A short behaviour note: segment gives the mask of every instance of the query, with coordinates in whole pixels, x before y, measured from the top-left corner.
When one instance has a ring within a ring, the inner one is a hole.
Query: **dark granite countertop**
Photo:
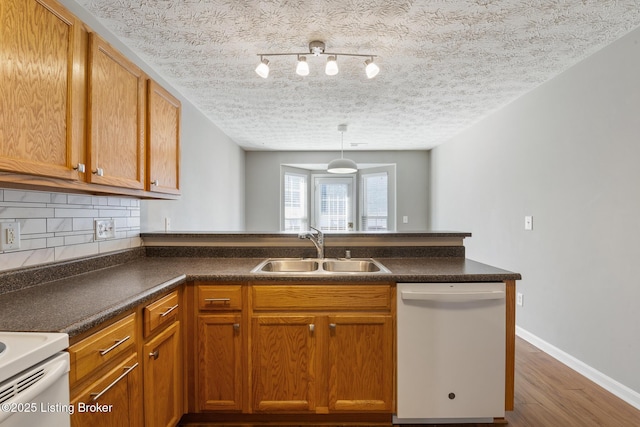
[[[253,232],[239,231],[235,232],[231,231],[227,232],[193,231],[153,231],[143,232],[139,235],[143,238],[146,237],[240,237],[281,238],[297,238],[299,233],[295,232]],[[447,231],[410,231],[400,232],[380,231],[374,232],[325,232],[324,235],[328,237],[336,236],[359,237],[378,237],[382,236],[391,237],[471,237],[471,232]]]
[[[245,281],[250,280],[261,280],[275,282],[314,282],[323,281],[361,283],[390,282],[458,282],[520,280],[519,274],[504,270],[463,258],[379,258],[378,260],[390,270],[390,274],[369,275],[335,274],[324,276],[299,274],[249,273],[263,258],[196,258],[142,257],[123,264],[57,280],[0,295],[0,330],[13,331],[33,331],[66,332],[72,337],[85,331],[142,303],[149,301],[189,280]]]

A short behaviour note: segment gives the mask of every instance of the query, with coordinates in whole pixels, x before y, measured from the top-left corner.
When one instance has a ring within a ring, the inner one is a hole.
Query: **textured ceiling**
[[[248,150],[333,150],[341,147],[337,124],[350,125],[344,136],[346,150],[428,149],[442,143],[475,122],[551,78],[640,25],[640,0],[333,0],[325,1],[285,0],[76,0],[196,105],[236,143]],[[341,72],[335,76],[324,75],[324,57],[308,57],[311,73],[306,78],[295,74],[296,57],[269,57],[271,69],[268,79],[259,78],[254,71],[259,60],[257,52],[305,52],[311,40],[324,40],[328,51],[373,54],[382,71],[371,81],[364,75],[363,58],[337,57]]]

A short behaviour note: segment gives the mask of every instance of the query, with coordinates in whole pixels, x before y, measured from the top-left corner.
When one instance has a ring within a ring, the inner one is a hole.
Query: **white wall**
[[[310,164],[327,163],[338,156],[336,152],[255,152],[246,152],[246,230],[251,231],[278,231],[280,227],[280,164]],[[429,151],[386,151],[376,152],[352,151],[344,155],[360,163],[396,163],[396,204],[397,231],[405,231],[426,230],[428,222],[428,173]],[[409,216],[409,224],[402,224],[402,216]]]
[[[474,237],[465,240],[467,257],[522,273],[523,279],[517,287],[524,295],[524,306],[517,309],[517,323],[520,327],[636,392],[640,392],[640,324],[638,263],[640,230],[640,58],[638,29],[494,114],[432,151],[431,163],[432,197],[432,224],[435,228],[471,231]],[[524,215],[533,215],[534,231],[524,231]]]
[[[164,230],[164,218],[170,218],[172,230],[211,231],[240,231],[244,229],[244,172],[245,153],[191,104],[183,103],[181,151],[181,199],[171,201],[141,200],[141,231],[155,231]]]
[[[94,17],[74,0],[58,0],[66,7],[101,36],[139,66],[151,77],[182,101],[181,136],[181,185],[182,197],[176,201],[140,201],[141,219],[141,231],[156,231],[165,229],[164,218],[170,218],[172,230],[236,231],[244,228],[244,152],[179,92],[168,83],[165,78],[143,61],[122,42],[109,31]]]

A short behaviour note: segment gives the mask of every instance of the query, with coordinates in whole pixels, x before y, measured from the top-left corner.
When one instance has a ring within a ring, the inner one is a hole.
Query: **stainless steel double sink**
[[[283,273],[300,274],[319,275],[342,274],[372,274],[390,273],[389,270],[376,260],[369,258],[356,259],[328,258],[269,258],[262,262],[251,271],[253,273]]]

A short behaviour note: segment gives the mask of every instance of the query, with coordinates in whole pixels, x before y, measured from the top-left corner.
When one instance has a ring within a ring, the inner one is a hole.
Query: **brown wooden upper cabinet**
[[[144,189],[144,154],[145,84],[146,76],[139,68],[95,33],[89,33],[88,83],[88,119],[87,123],[88,147],[88,181],[94,183],[136,189]]]
[[[148,80],[147,105],[147,130],[146,134],[147,140],[147,190],[160,193],[179,194],[180,133],[181,103],[167,91],[152,80]]]
[[[81,22],[54,0],[1,0],[0,5],[0,46],[3,58],[0,68],[0,171],[12,172],[72,180],[79,180],[79,174],[76,168],[84,156],[84,131],[83,126],[85,83],[83,64],[85,53],[82,37]]]

